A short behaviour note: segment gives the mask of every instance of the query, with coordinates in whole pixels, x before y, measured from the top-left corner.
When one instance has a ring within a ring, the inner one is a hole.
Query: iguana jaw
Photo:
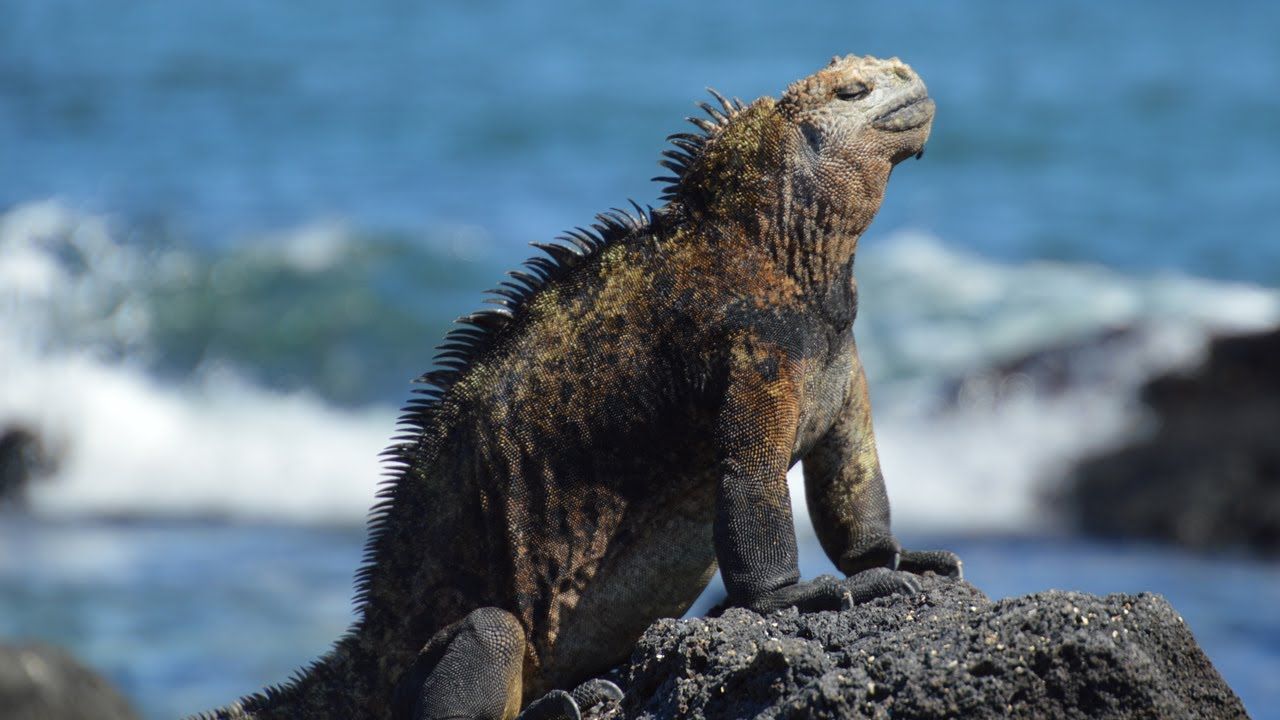
[[[913,92],[870,121],[872,127],[891,136],[904,135],[902,146],[891,155],[890,162],[895,166],[910,157],[922,158],[936,108],[935,103],[921,88],[919,92]],[[920,138],[905,137],[913,134],[922,134]]]
[[[880,130],[894,132],[899,132],[918,128],[932,121],[935,109],[935,102],[926,95],[918,95],[905,99],[902,103],[873,119],[872,126]]]

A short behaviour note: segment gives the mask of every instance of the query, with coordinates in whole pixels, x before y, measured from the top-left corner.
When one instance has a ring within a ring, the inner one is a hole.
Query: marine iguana
[[[622,661],[651,621],[685,613],[720,565],[730,604],[765,612],[791,606],[814,611],[920,587],[910,571],[959,575],[960,559],[945,551],[903,552],[889,529],[889,508],[874,444],[866,382],[851,332],[858,298],[851,267],[857,242],[879,208],[892,168],[923,152],[935,110],[920,78],[900,60],[848,56],[791,85],[779,98],[701,104],[710,119],[689,119],[701,132],[671,135],[662,208],[604,213],[592,228],[570,231],[492,291],[494,307],[460,318],[401,418],[403,433],[388,450],[389,476],[371,513],[364,566],[356,574],[359,619],[330,652],[289,681],[215,712],[214,717],[513,718],[527,699],[546,693],[521,718],[577,718],[578,705],[619,693],[614,685],[591,678]],[[786,471],[803,459],[807,504],[823,548],[848,579],[800,580]]]

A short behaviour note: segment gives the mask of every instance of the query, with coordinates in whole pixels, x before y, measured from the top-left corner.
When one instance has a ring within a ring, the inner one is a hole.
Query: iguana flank
[[[372,512],[365,562],[356,577],[359,619],[333,650],[287,683],[215,712],[215,717],[513,718],[528,700],[549,693],[524,712],[526,718],[576,718],[579,705],[619,692],[610,682],[587,680],[620,662],[651,621],[684,613],[720,566],[730,603],[763,612],[790,606],[819,610],[919,586],[907,570],[959,574],[959,560],[949,552],[903,552],[889,530],[889,509],[875,448],[865,379],[851,332],[857,305],[852,263],[858,239],[876,214],[893,166],[924,151],[935,109],[920,78],[901,61],[848,56],[791,85],[780,98],[702,104],[710,119],[691,119],[702,132],[673,135],[663,164],[672,171],[660,210],[603,213],[591,230],[573,230],[491,292],[492,308],[459,319],[402,418],[404,432],[388,451],[390,475]],[[808,507],[822,546],[847,579],[800,580],[786,471],[803,459]]]

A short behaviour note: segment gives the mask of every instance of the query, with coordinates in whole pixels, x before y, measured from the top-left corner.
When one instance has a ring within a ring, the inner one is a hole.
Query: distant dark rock
[[[1152,333],[1145,329],[1127,326],[1116,326],[1102,329],[1090,334],[1067,340],[1003,360],[946,381],[941,390],[943,409],[949,409],[962,405],[965,401],[980,398],[997,403],[1012,393],[1031,393],[1043,397],[1057,396],[1081,387],[1093,388],[1132,384],[1134,373],[1151,364]]]
[[[1146,383],[1140,394],[1154,415],[1154,430],[1148,437],[1081,462],[1075,469],[1067,493],[1067,502],[1084,532],[1107,537],[1136,537],[1168,541],[1195,548],[1245,547],[1264,554],[1280,555],[1280,329],[1263,333],[1225,337],[1212,342],[1205,365],[1189,373],[1164,375]]]
[[[926,578],[922,595],[886,597],[846,611],[800,614],[793,610],[763,616],[736,608],[715,619],[664,620],[652,625],[640,641],[629,663],[614,672],[626,692],[622,705],[595,709],[587,718],[929,718],[1247,718],[1243,706],[1195,642],[1183,620],[1161,597],[1151,594],[1098,596],[1071,592],[1051,591],[993,603],[968,583]]]
[[[27,489],[31,480],[51,474],[55,468],[56,463],[48,448],[34,431],[20,425],[0,426],[0,509],[25,506]]]
[[[81,664],[67,652],[49,645],[32,644],[17,646],[0,646],[0,716],[7,720],[135,720],[139,717],[122,696],[105,680]]]

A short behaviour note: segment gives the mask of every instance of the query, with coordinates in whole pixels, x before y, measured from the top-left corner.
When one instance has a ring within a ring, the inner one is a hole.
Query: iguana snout
[[[872,122],[873,126],[877,129],[895,132],[900,132],[918,128],[932,121],[935,109],[935,102],[926,95],[915,95],[903,99],[899,104],[875,118]]]
[[[825,69],[792,85],[779,101],[780,110],[799,124],[814,151],[820,156],[835,146],[854,163],[874,157],[887,157],[894,164],[921,152],[928,137],[936,106],[920,77],[906,64],[896,58],[885,59],[851,55],[834,58]]]

